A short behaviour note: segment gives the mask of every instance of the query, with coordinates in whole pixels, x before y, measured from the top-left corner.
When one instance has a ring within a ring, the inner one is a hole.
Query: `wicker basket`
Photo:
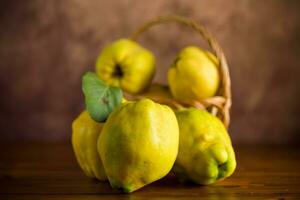
[[[189,102],[179,102],[174,99],[170,98],[156,98],[152,100],[160,103],[169,105],[176,108],[188,107],[192,106],[201,109],[205,109],[214,115],[220,118],[224,124],[227,129],[230,122],[230,117],[229,113],[231,106],[231,94],[230,77],[227,63],[223,52],[221,48],[213,36],[209,33],[205,27],[195,21],[191,19],[179,16],[161,16],[147,22],[143,25],[133,34],[132,39],[135,40],[144,32],[155,25],[169,23],[174,22],[179,24],[188,26],[198,33],[206,41],[207,41],[212,51],[220,61],[219,70],[221,80],[219,88],[217,94],[213,97],[207,98],[200,101],[196,101],[192,100]],[[139,95],[126,94],[126,97],[132,100],[140,99],[144,98],[143,94]]]

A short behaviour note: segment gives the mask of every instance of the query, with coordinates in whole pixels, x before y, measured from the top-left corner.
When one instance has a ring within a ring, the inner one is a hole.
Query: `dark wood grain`
[[[123,194],[115,190],[111,189],[108,182],[100,182],[90,179],[83,174],[76,162],[70,144],[37,144],[13,143],[0,145],[0,199],[78,199],[160,199],[258,199],[295,199],[300,198],[300,148],[294,147],[281,147],[277,146],[260,147],[254,146],[240,147],[236,147],[238,166],[236,171],[233,176],[217,184],[209,186],[204,186],[190,185],[179,183],[175,176],[170,175],[131,194]]]

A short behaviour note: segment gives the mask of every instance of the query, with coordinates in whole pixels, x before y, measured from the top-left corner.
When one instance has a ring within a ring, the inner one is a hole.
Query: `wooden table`
[[[296,199],[300,199],[300,148],[294,147],[288,147],[270,146],[266,147],[248,146],[235,147],[236,151],[238,163],[237,169],[233,176],[217,184],[209,186],[186,185],[179,183],[175,177],[170,175],[131,194],[123,194],[110,188],[109,182],[100,182],[90,179],[83,174],[77,164],[70,144],[22,144],[12,143],[0,145],[0,200],[13,199],[70,199],[74,200],[79,199],[83,199],[87,200],[94,199],[162,199]]]

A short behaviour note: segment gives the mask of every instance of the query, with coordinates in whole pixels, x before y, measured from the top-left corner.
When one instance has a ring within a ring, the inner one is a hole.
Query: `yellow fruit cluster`
[[[155,69],[155,63],[153,54],[135,42],[127,39],[121,39],[107,46],[101,53],[96,64],[96,72],[103,81],[110,85],[118,87],[129,93],[143,93],[144,99],[137,101],[127,101],[123,99],[122,103],[111,112],[105,122],[100,123],[93,120],[87,111],[83,111],[74,121],[72,125],[72,144],[76,157],[81,168],[88,176],[96,178],[102,181],[108,180],[112,187],[127,192],[132,192],[148,184],[164,177],[172,170],[179,179],[190,181],[203,185],[211,184],[230,176],[236,168],[235,154],[227,130],[218,118],[205,111],[194,108],[188,108],[174,109],[151,100],[159,97],[174,98],[181,101],[194,100],[199,100],[215,95],[219,87],[218,61],[214,55],[197,47],[186,47],[179,54],[170,68],[168,74],[169,90],[157,84],[150,85]]]

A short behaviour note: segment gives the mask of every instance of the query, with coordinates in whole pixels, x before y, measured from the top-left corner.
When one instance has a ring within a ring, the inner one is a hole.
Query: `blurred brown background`
[[[42,0],[14,1],[2,1],[0,8],[0,87],[1,91],[0,106],[0,141],[11,140],[60,141],[69,139],[71,134],[70,129],[71,122],[84,107],[81,89],[81,75],[88,70],[93,70],[96,57],[104,45],[120,37],[128,37],[139,25],[157,15],[178,14],[193,18],[206,25],[219,41],[224,50],[228,60],[231,72],[233,95],[232,122],[230,130],[234,143],[296,143],[300,141],[299,77],[300,73],[300,2],[296,0],[209,0],[153,0],[149,1],[129,0],[90,0],[86,1],[74,0]],[[184,45],[193,44],[206,46],[192,31],[171,24],[154,28],[141,38],[141,43],[152,50],[157,57],[158,71],[154,81],[165,83],[166,71],[176,54]]]

